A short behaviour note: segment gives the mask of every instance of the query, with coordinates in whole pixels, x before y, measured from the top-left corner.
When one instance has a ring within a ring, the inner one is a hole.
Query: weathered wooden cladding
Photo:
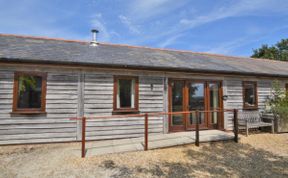
[[[267,102],[267,98],[272,95],[272,83],[273,81],[266,80],[262,80],[258,82],[258,106],[262,111],[265,107],[265,103]]]
[[[85,83],[84,110],[85,116],[90,117],[88,116],[94,117],[106,115],[112,115],[113,105],[113,74],[85,74]],[[143,118],[113,118],[109,119],[99,119],[87,120],[87,139],[100,140],[105,139],[127,138],[144,136],[144,122]],[[158,78],[146,76],[139,76],[139,112],[163,112],[163,85],[162,78]],[[163,119],[164,118],[160,117],[149,118],[149,123],[151,134],[163,133]],[[153,89],[151,89],[151,85],[153,85]]]
[[[229,79],[229,78],[225,80],[224,85],[223,87],[225,88],[224,95],[227,95],[228,97],[229,98],[225,101],[224,102],[224,108],[235,109],[242,109],[243,107],[243,98],[242,94],[243,90],[242,85],[242,80],[240,79]],[[231,112],[228,112],[224,113],[224,128],[228,130],[232,130],[233,128],[233,113]]]
[[[87,123],[87,134],[86,136],[88,140],[90,139],[94,139],[98,140],[105,139],[109,138],[110,139],[122,137],[120,138],[128,138],[135,137],[135,135],[137,135],[143,137],[144,135],[144,117],[134,117],[132,118],[124,118],[102,119],[98,119],[88,120]],[[163,132],[163,121],[162,117],[149,117],[149,134],[158,134]]]
[[[265,79],[256,79],[251,77],[251,79],[246,79],[244,80],[240,78],[236,79],[230,78],[226,78],[224,87],[225,87],[224,95],[228,95],[228,100],[224,102],[224,108],[228,109],[237,109],[242,110],[243,108],[243,98],[242,91],[243,93],[242,82],[245,81],[249,81],[249,80],[258,82],[257,83],[258,103],[258,107],[260,111],[263,111],[265,106],[265,102],[267,102],[268,97],[271,96],[272,92],[272,85],[273,79],[269,80]],[[225,129],[230,130],[234,129],[233,128],[233,114],[234,113],[230,112],[229,113],[225,113],[225,120],[224,118],[225,125]]]
[[[40,115],[17,115],[11,114],[13,98],[12,94],[13,90],[13,85],[14,71],[0,71],[0,86],[4,86],[0,89],[0,144],[36,143],[45,142],[71,141],[76,140],[76,121],[72,121],[67,118],[72,117],[76,117],[77,107],[77,75],[72,74],[54,73],[48,73],[47,79],[46,114]]]
[[[164,78],[162,77],[152,77],[143,76],[139,77],[139,110],[142,112],[163,112],[164,110],[163,102],[164,88],[163,82]]]
[[[110,74],[104,75],[106,74],[85,74],[84,79],[84,115],[88,117],[91,116],[111,115],[113,108],[113,76]]]
[[[164,73],[157,74],[150,72],[124,71],[101,71],[69,70],[71,69],[62,70],[56,67],[55,69],[42,69],[48,74],[47,79],[46,114],[40,115],[11,115],[13,99],[14,72],[18,69],[0,69],[0,144],[38,143],[43,142],[50,142],[73,141],[81,139],[81,122],[68,119],[72,117],[80,117],[84,115],[88,117],[87,122],[87,140],[115,139],[119,138],[144,137],[144,117],[121,118],[105,119],[89,119],[89,117],[106,116],[111,116],[113,109],[113,76],[121,75],[138,76],[139,80],[139,113],[154,112],[168,112],[168,95],[167,93],[168,79],[173,77],[191,79],[195,79],[216,80],[223,81],[223,94],[228,96],[228,100],[224,102],[224,109],[243,109],[242,81],[257,81],[258,89],[258,108],[263,109],[268,96],[271,95],[272,79],[244,78],[214,76],[188,75],[179,73],[172,76],[164,75]],[[168,117],[164,120],[165,116],[149,117],[149,134],[159,134],[164,132],[168,132]],[[233,112],[225,114],[225,129],[231,130],[233,127]],[[283,85],[288,82],[286,80]]]
[[[14,77],[14,73],[10,71],[1,71],[0,74],[0,113],[0,124],[3,119],[7,119],[10,115],[10,112],[12,112],[13,96],[13,89]]]

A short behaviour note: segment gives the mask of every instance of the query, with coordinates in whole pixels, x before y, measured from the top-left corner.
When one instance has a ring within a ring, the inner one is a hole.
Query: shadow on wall
[[[256,149],[247,144],[223,143],[211,143],[210,145],[200,146],[200,150],[184,149],[183,153],[189,159],[185,162],[164,162],[156,164],[152,164],[147,168],[143,168],[139,166],[133,169],[123,166],[118,166],[111,160],[103,162],[104,168],[112,170],[117,170],[112,177],[134,177],[142,173],[149,177],[193,177],[210,176],[223,177],[223,175],[229,177],[233,176],[242,177],[265,177],[269,176],[278,177],[288,177],[288,172],[287,167],[288,163],[288,159],[284,157],[274,155],[270,152],[265,151],[261,149]]]

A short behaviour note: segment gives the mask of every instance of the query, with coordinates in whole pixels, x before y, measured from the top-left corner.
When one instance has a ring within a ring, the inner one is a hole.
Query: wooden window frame
[[[139,78],[136,76],[114,76],[114,82],[113,99],[113,113],[138,113],[139,111]],[[135,107],[133,108],[117,108],[117,100],[118,84],[118,80],[121,79],[128,79],[135,80],[135,92],[134,103]]]
[[[45,114],[46,112],[46,101],[47,83],[47,75],[46,73],[34,72],[15,72],[14,75],[13,99],[13,103],[12,114]],[[17,107],[18,103],[18,99],[19,81],[19,76],[38,76],[42,77],[41,99],[41,108],[19,108]]]
[[[242,83],[242,87],[243,103],[243,109],[246,110],[254,110],[258,109],[258,92],[257,81],[243,81]],[[253,84],[253,85],[255,89],[254,91],[255,93],[254,92],[255,98],[255,105],[253,106],[247,106],[245,103],[245,88],[246,84]]]

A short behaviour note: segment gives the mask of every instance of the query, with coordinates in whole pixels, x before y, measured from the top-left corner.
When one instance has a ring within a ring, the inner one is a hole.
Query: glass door
[[[201,129],[223,128],[223,114],[213,110],[219,110],[223,108],[222,99],[222,91],[221,82],[213,81],[201,81],[179,80],[169,80],[169,112],[197,111],[195,110],[204,111],[209,111],[207,112],[199,112],[200,120],[199,125]],[[169,131],[182,131],[194,129],[196,126],[196,113],[191,113],[189,114],[177,114],[169,115]]]
[[[188,110],[191,111],[195,111],[197,110],[202,111],[206,110],[206,104],[207,104],[206,100],[207,96],[206,91],[206,83],[204,82],[189,82],[188,85]],[[195,128],[196,126],[196,113],[190,113],[188,117],[188,123],[187,128]],[[203,112],[200,112],[199,114],[200,118],[200,122],[199,123],[201,128],[203,128],[207,127],[207,114]]]
[[[212,111],[216,110],[220,110],[222,108],[221,105],[220,98],[221,92],[220,87],[221,89],[221,83],[219,82],[209,82],[208,84],[209,102],[208,106],[208,110]],[[219,127],[219,123],[222,113],[218,112],[210,112],[209,114],[208,121],[209,125],[207,126],[210,128],[217,128]]]
[[[184,103],[185,96],[184,98],[185,81],[183,80],[174,80],[169,82],[170,97],[170,111],[173,112],[180,112],[185,111],[185,106],[184,108],[185,102]],[[185,130],[185,118],[184,120],[185,115],[183,114],[179,114],[177,115],[169,115],[169,120],[170,120],[169,124],[171,132],[172,131],[178,131]]]

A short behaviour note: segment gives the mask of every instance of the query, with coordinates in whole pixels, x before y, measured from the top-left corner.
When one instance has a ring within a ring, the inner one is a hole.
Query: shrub
[[[287,90],[286,93],[282,88],[281,90],[280,82],[276,80],[277,81],[273,81],[272,89],[273,87],[272,97],[269,101],[269,103],[271,110],[274,114],[279,116],[280,119],[283,119],[288,120],[288,94]]]

